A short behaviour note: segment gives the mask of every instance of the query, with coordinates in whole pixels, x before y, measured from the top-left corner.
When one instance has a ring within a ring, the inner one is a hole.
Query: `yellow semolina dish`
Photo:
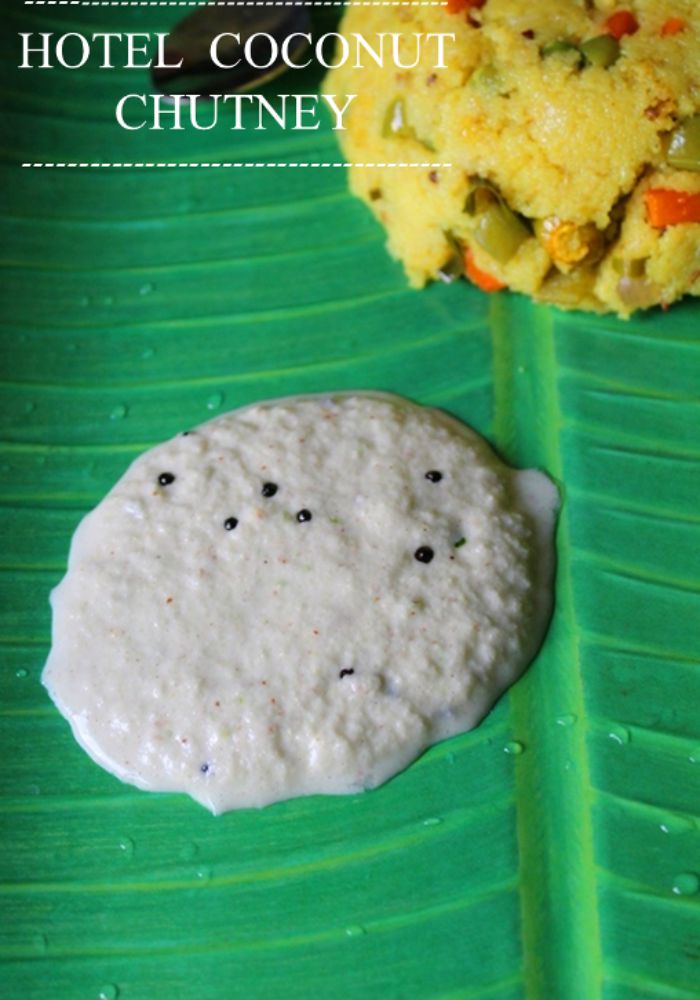
[[[387,228],[389,252],[401,260],[412,285],[465,276],[487,292],[508,288],[563,307],[630,315],[634,310],[672,303],[686,294],[700,295],[700,4],[695,0],[639,0],[625,5],[579,0],[449,0],[447,7],[420,5],[350,7],[340,27],[347,39],[359,35],[378,47],[378,33],[400,33],[404,66],[416,60],[416,33],[454,33],[445,43],[444,69],[424,53],[414,69],[399,68],[394,60],[353,59],[328,74],[324,90],[337,95],[355,94],[340,138],[350,167],[350,186]],[[427,164],[409,169],[388,164]]]

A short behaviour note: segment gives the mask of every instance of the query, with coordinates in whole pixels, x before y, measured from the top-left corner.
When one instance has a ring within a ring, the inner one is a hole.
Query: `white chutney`
[[[42,679],[80,744],[102,767],[143,789],[185,792],[216,813],[312,793],[348,793],[375,786],[402,769],[429,744],[475,726],[502,692],[521,674],[540,646],[550,616],[556,488],[541,472],[509,470],[478,435],[446,415],[389,395],[358,393],[290,398],[253,405],[224,415],[142,454],[74,534],[66,576],[52,594],[54,643]]]

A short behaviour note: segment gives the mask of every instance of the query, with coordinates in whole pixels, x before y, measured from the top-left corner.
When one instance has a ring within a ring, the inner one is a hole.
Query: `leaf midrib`
[[[563,467],[558,434],[562,421],[557,390],[553,319],[551,310],[502,296],[494,298],[490,316],[493,347],[494,391],[494,434],[497,445],[515,465],[541,467],[561,485],[563,503],[557,530],[558,563],[555,616],[547,642],[547,652],[510,693],[509,704],[513,730],[527,751],[517,758],[515,768],[518,843],[521,877],[521,912],[525,995],[530,1000],[575,997],[579,1000],[599,1000],[604,978],[595,875],[590,779],[585,738],[585,704],[579,668],[580,648],[571,580],[569,516],[563,490]],[[573,726],[556,725],[556,717],[575,717]],[[562,669],[553,669],[555,659]]]

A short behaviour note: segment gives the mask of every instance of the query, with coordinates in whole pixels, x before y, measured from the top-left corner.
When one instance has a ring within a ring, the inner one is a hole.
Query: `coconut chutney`
[[[477,434],[444,414],[390,395],[342,394],[282,399],[230,412],[141,455],[74,534],[66,576],[53,592],[53,644],[42,680],[88,754],[124,781],[151,790],[185,792],[215,812],[313,793],[348,793],[377,785],[410,763],[428,744],[474,726],[534,657],[550,616],[556,490],[543,473],[506,468]]]

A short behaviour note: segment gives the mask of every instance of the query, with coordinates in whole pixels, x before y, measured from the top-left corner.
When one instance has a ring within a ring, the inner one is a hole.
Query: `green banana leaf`
[[[117,97],[149,88],[137,71],[18,71],[17,31],[162,31],[182,9],[15,5],[5,14],[2,153],[2,406],[1,691],[0,995],[7,1000],[106,998],[389,1000],[690,1000],[700,995],[700,603],[698,596],[700,313],[691,301],[629,322],[551,310],[507,293],[489,297],[462,283],[412,292],[365,208],[349,196],[342,169],[20,169],[21,161],[258,160],[307,161],[340,159],[328,122],[317,132],[122,133],[112,118]],[[50,638],[49,591],[62,576],[73,529],[140,451],[190,425],[257,399],[305,391],[385,389],[449,410],[487,436],[511,463],[546,469],[562,487],[556,610],[550,634],[535,664],[476,730],[437,745],[387,785],[359,796],[306,798],[214,818],[185,797],[141,793],[100,770],[79,748],[39,682]],[[315,90],[318,74],[298,74],[270,92]],[[337,12],[321,12],[318,24],[331,27]]]

